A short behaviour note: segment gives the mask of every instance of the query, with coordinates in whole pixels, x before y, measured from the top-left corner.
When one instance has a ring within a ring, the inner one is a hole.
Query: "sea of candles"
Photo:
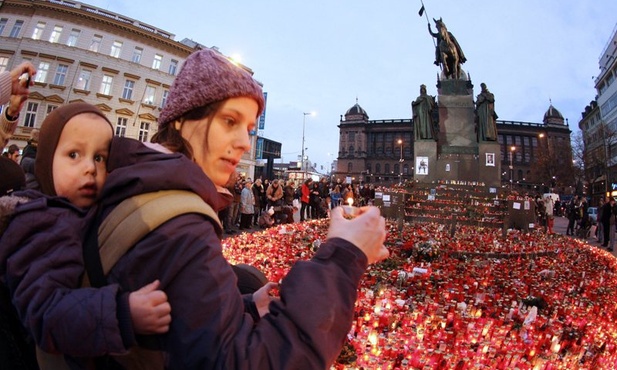
[[[511,230],[503,236],[500,229],[459,226],[454,230],[437,222],[405,224],[402,231],[389,222],[386,244],[392,254],[390,258],[369,268],[359,287],[353,323],[344,348],[333,369],[527,369],[531,370],[582,369],[617,369],[617,260],[607,252],[576,239],[536,232],[526,233]],[[225,256],[233,263],[248,263],[260,268],[273,281],[281,280],[295,261],[310,258],[327,235],[328,219],[272,227],[263,231],[225,239],[223,243]]]

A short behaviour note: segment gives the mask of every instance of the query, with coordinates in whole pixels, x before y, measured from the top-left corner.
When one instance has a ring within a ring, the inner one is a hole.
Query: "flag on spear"
[[[422,16],[425,10],[425,8],[423,4],[422,6],[418,13],[420,17],[421,16]]]

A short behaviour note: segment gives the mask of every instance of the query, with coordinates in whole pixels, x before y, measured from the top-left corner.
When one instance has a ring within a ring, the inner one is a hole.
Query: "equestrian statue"
[[[428,29],[431,36],[437,39],[434,64],[440,65],[445,76],[450,79],[461,79],[461,70],[460,65],[464,63],[467,60],[462,50],[455,37],[448,31],[446,26],[442,19],[436,20],[433,17],[437,31],[436,33],[432,32],[430,23],[428,23]]]

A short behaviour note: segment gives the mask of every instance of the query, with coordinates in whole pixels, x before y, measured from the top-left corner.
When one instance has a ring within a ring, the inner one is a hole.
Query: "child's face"
[[[243,154],[250,150],[250,141],[249,132],[255,129],[256,116],[259,109],[257,102],[251,98],[245,97],[228,98],[215,113],[214,116],[195,121],[186,122],[182,125],[181,134],[190,144],[193,149],[194,160],[202,169],[207,176],[218,186],[224,186],[236,168]]]
[[[109,123],[97,114],[85,113],[72,117],[65,125],[60,136],[54,155],[52,170],[56,195],[68,198],[71,203],[83,208],[92,206],[106,179],[106,161],[108,157],[109,146],[113,135]]]

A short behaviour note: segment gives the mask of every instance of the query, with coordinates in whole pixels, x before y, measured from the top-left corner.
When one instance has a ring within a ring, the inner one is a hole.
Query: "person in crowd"
[[[301,198],[300,221],[302,222],[310,218],[310,197],[313,181],[310,177],[303,182],[301,189]]]
[[[172,307],[172,319],[168,334],[151,336],[151,348],[165,350],[166,366],[171,369],[284,369],[329,368],[340,352],[351,325],[359,283],[369,264],[387,258],[389,252],[383,245],[385,238],[385,221],[376,207],[361,208],[355,219],[344,219],[341,209],[333,211],[327,237],[311,260],[297,261],[280,283],[280,300],[273,300],[266,307],[263,319],[245,313],[233,270],[225,259],[215,223],[200,214],[180,215],[163,224],[140,240],[111,270],[107,280],[129,290],[155,278],[159,279]],[[119,137],[113,138],[108,163],[109,175],[101,197],[100,211],[103,218],[121,201],[139,193],[174,188],[191,189],[216,210],[225,206],[231,199],[220,192],[245,152],[250,150],[250,135],[264,106],[263,91],[250,75],[213,50],[201,49],[188,57],[172,85],[167,103],[161,112],[158,133],[152,138],[161,151],[134,140]]]
[[[81,237],[86,209],[93,205],[107,176],[106,161],[113,132],[112,125],[98,108],[86,103],[74,103],[58,108],[47,116],[42,125],[43,136],[36,162],[36,175],[41,189],[16,192],[12,196],[0,198],[3,205],[12,207],[0,207],[5,212],[10,212],[12,220],[0,234],[0,279],[10,291],[13,303],[22,322],[39,347],[46,352],[60,352],[75,356],[95,356],[111,353],[124,353],[136,343],[135,334],[151,334],[167,332],[171,318],[169,303],[164,292],[158,289],[158,279],[131,290],[122,290],[118,284],[111,284],[101,289],[87,288],[78,289],[84,272]]]
[[[29,94],[29,89],[34,83],[32,77],[36,74],[36,70],[31,62],[26,61],[11,70],[0,73],[0,105],[4,105],[9,102],[9,105],[3,107],[0,117],[0,151],[2,151],[7,144],[10,137],[14,132],[18,123],[19,114]],[[24,74],[30,77],[22,78]]]
[[[342,201],[344,205],[348,205],[349,203],[349,199],[351,199],[353,205],[354,203],[355,205],[354,192],[351,184],[345,184],[345,185],[342,192]]]
[[[7,152],[3,153],[8,158],[19,164],[20,160],[20,147],[15,144],[11,144],[8,148]]]
[[[275,207],[275,212],[277,212],[276,207],[281,207],[283,204],[283,190],[280,184],[278,179],[274,179],[266,191],[266,196],[268,200],[268,207]]]
[[[288,180],[286,184],[283,189],[283,205],[285,206],[289,206],[293,207],[293,203],[295,192],[295,182],[292,180]]]
[[[606,204],[604,196],[599,200],[597,210],[596,223],[595,236],[600,244],[604,243],[603,242],[603,238],[604,234],[603,227],[604,223],[602,222],[604,209],[604,205]]]
[[[232,235],[236,233],[232,219],[232,213],[231,211],[233,202],[229,202],[231,203],[225,207],[219,210],[218,215],[223,227],[225,234]],[[234,193],[234,188],[237,178],[237,173],[234,172],[230,177],[224,186],[226,190],[230,195]]]
[[[615,205],[615,200],[613,197],[609,197],[608,201],[602,207],[602,215],[601,222],[603,226],[603,238],[602,247],[607,248],[612,251],[612,248],[609,248],[609,242],[616,237],[610,233],[611,227],[611,223],[615,224],[614,223],[613,208]]]
[[[274,225],[275,223],[274,219],[273,218],[274,212],[274,208],[272,207],[266,211],[262,211],[258,221],[258,225],[263,229],[268,228]]]
[[[0,197],[11,194],[16,191],[22,190],[25,186],[26,181],[24,173],[20,166],[16,164],[13,160],[3,156],[0,156]]]
[[[321,200],[319,188],[319,183],[313,181],[312,185],[309,199],[310,213],[313,220],[320,218],[320,212]]]
[[[231,221],[231,225],[239,227],[240,225],[240,213],[241,193],[244,188],[243,183],[244,179],[240,174],[236,174],[236,181],[234,185],[232,195],[233,193],[233,200],[230,211]]]
[[[579,201],[578,196],[574,196],[569,202],[567,206],[568,226],[567,224],[566,235],[574,235],[574,231],[575,225],[579,217]]]
[[[340,186],[339,184],[336,184],[330,194],[331,200],[331,208],[338,207],[341,203],[342,196]]]
[[[253,223],[254,225],[258,226],[258,219],[262,211],[264,211],[266,206],[266,202],[264,202],[265,194],[265,190],[262,184],[262,180],[259,178],[255,180],[255,181],[252,187],[253,192],[255,201],[255,211]]]
[[[241,193],[240,214],[241,212],[240,230],[251,229],[252,219],[254,215],[255,211],[255,201],[253,192],[251,188],[252,186],[252,182],[250,178],[243,182],[244,187]]]
[[[26,178],[26,189],[34,189],[39,188],[34,174],[34,165],[37,151],[40,129],[33,129],[31,132],[30,137],[25,148],[24,148],[21,159],[20,164],[25,174]]]
[[[581,234],[580,236],[584,239],[586,239],[588,235],[587,236],[587,231],[590,226],[590,221],[588,211],[589,206],[586,197],[582,196],[580,200],[579,211],[580,224]]]
[[[546,230],[547,234],[552,234],[554,233],[553,229],[554,225],[554,204],[555,204],[554,200],[552,196],[548,195],[549,196],[544,197],[544,203],[546,219]]]

